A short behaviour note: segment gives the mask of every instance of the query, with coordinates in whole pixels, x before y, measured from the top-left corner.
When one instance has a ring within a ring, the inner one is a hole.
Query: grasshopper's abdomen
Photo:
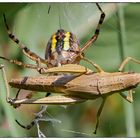
[[[98,88],[100,93],[103,94],[117,92],[119,92],[135,88],[139,83],[140,81],[140,74],[138,73],[121,72],[120,72],[115,72],[117,73],[108,73],[100,75],[100,77],[98,81]]]
[[[117,92],[120,92],[132,89],[136,87],[139,84],[140,80],[140,74],[138,73],[123,72],[107,73],[103,72],[105,73],[95,73],[88,75],[83,75],[73,80],[66,84],[70,88],[66,88],[65,91],[66,91],[73,96],[77,96],[86,99],[94,99],[99,97],[105,95],[105,96],[110,94],[110,95]]]

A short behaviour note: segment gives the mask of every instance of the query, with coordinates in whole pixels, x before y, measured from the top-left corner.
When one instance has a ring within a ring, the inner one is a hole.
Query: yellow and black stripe
[[[71,32],[63,31],[65,30],[61,29],[59,30],[54,34],[53,34],[51,38],[48,42],[46,50],[45,58],[48,59],[46,58],[51,57],[51,56],[54,52],[58,52],[56,53],[61,54],[62,51],[69,51],[73,44],[73,42],[77,42],[75,41],[73,36],[74,36]]]
[[[58,52],[59,54],[59,51],[65,50],[66,51],[70,49],[70,39],[71,33],[69,32],[67,32],[61,29],[62,30],[58,30],[58,32],[52,36],[51,43],[51,52],[53,53],[54,52]]]
[[[98,3],[96,3],[96,4],[98,8],[101,12],[100,21],[99,19],[98,25],[95,31],[95,35],[99,36],[98,35],[100,30],[100,26],[101,26],[104,20],[105,16],[105,14],[102,10]]]

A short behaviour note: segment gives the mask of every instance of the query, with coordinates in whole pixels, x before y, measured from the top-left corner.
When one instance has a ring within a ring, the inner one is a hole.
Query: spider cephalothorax
[[[80,52],[79,42],[76,38],[76,37],[73,33],[66,31],[62,29],[59,30],[51,36],[50,40],[49,40],[46,48],[45,59],[48,60],[48,66],[51,67],[57,66],[69,63],[73,63],[73,62],[72,61],[71,59],[72,57]],[[77,58],[77,60],[78,61],[74,62],[75,63],[79,63]]]

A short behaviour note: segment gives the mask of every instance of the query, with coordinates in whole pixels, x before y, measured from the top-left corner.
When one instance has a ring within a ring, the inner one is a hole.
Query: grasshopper
[[[123,72],[123,70],[126,64],[130,61],[140,64],[140,61],[130,57],[127,57],[121,64],[119,68],[119,72],[114,72],[112,73],[106,72],[100,68],[97,64],[93,63],[92,64],[97,70],[97,72],[93,72],[93,71],[83,66],[75,64],[69,64],[59,67],[47,69],[46,70],[47,73],[73,73],[75,74],[67,75],[50,75],[46,76],[30,77],[25,77],[17,79],[12,79],[9,83],[10,86],[16,88],[35,91],[48,92],[60,93],[60,95],[41,98],[39,99],[19,99],[13,100],[15,99],[10,98],[10,96],[8,88],[7,89],[7,94],[6,96],[7,102],[14,106],[18,106],[22,104],[39,104],[66,105],[84,102],[88,100],[94,100],[100,97],[104,100],[102,102],[97,113],[97,120],[95,129],[94,134],[96,134],[99,123],[99,118],[103,109],[107,97],[115,93],[119,93],[124,99],[131,103],[133,102],[132,90],[137,87],[137,86],[140,82],[140,75],[139,73],[129,72]],[[128,95],[124,95],[123,91],[128,91]],[[2,69],[4,74],[4,67],[1,66]],[[6,77],[4,75],[4,79],[6,80]],[[6,82],[7,84],[6,88],[8,85],[7,80]],[[23,127],[20,123],[19,125]]]

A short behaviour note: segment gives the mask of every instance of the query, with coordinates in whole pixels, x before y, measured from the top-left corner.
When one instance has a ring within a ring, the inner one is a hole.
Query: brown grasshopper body
[[[135,88],[139,83],[140,81],[140,74],[138,73],[123,72],[119,72],[109,73],[104,72],[102,73],[96,73],[84,74],[77,77],[77,75],[68,75],[46,76],[30,77],[26,77],[26,82],[22,83],[22,82],[25,78],[13,79],[9,82],[10,86],[21,89],[36,91],[45,92],[64,93],[63,94],[71,97],[75,97],[86,100],[90,99],[94,99],[98,98],[102,96],[108,96],[112,94],[117,92],[121,92]],[[45,104],[47,104],[47,101],[45,101]],[[13,102],[16,103],[16,102],[17,101]],[[64,102],[60,103],[63,104],[63,103]],[[23,101],[22,104],[24,103]]]
[[[22,104],[50,104],[54,105],[59,104],[66,105],[83,102],[89,100],[93,100],[100,97],[104,99],[103,100],[101,104],[97,113],[97,121],[94,133],[96,134],[97,129],[99,124],[99,118],[101,113],[107,97],[112,94],[114,93],[118,93],[125,99],[130,102],[133,102],[132,89],[137,87],[136,86],[140,83],[140,75],[139,73],[129,72],[122,72],[124,68],[124,67],[130,60],[136,63],[140,64],[140,61],[130,57],[127,57],[121,64],[119,68],[119,72],[108,73],[103,71],[96,63],[89,61],[97,70],[97,72],[93,72],[93,71],[87,68],[80,65],[74,64],[70,64],[64,65],[60,67],[50,68],[52,69],[46,69],[46,74],[49,74],[44,76],[29,77],[25,77],[17,79],[12,79],[9,83],[10,86],[15,88],[35,91],[44,92],[49,92],[60,93],[63,95],[58,95],[46,97],[38,99],[27,99],[29,98],[19,99],[15,98],[15,99],[10,98],[10,94],[7,81],[5,72],[4,67],[2,64],[0,68],[2,69],[3,75],[7,89],[7,93],[6,96],[7,102],[11,104],[12,106],[17,107],[21,105]],[[32,127],[35,122],[33,121],[30,125],[26,127],[22,125],[16,120],[17,123],[22,127],[27,129]],[[62,75],[50,75],[50,73],[63,73]],[[128,95],[124,94],[123,91],[129,91]],[[68,75],[64,73],[70,73]]]

